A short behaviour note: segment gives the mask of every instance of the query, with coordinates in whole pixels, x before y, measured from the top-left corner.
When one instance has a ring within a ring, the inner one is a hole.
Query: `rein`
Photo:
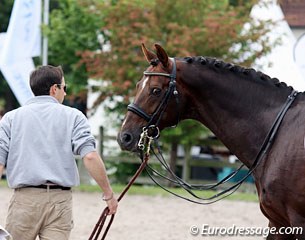
[[[293,90],[287,99],[274,121],[252,165],[248,170],[248,173],[240,180],[232,186],[208,198],[203,198],[196,195],[192,190],[203,190],[214,189],[218,186],[229,181],[232,178],[244,167],[243,163],[239,168],[232,172],[219,182],[213,184],[199,185],[191,185],[181,179],[171,170],[163,156],[157,141],[160,132],[158,126],[158,125],[167,106],[169,98],[173,95],[176,97],[177,105],[179,104],[178,97],[178,93],[176,89],[176,66],[175,59],[173,59],[173,68],[171,74],[155,72],[144,72],[144,76],[161,76],[170,78],[169,87],[161,102],[152,115],[147,114],[146,112],[134,103],[129,104],[127,108],[130,111],[136,114],[147,121],[149,123],[143,129],[138,146],[141,150],[143,146],[142,141],[142,134],[149,131],[155,134],[151,134],[151,138],[153,138],[157,146],[159,154],[158,154],[152,149],[155,155],[165,170],[169,172],[173,179],[163,175],[153,169],[148,165],[146,166],[146,170],[153,182],[166,191],[178,197],[191,202],[199,204],[210,204],[220,200],[234,193],[241,185],[254,171],[270,148],[273,142],[277,132],[284,117],[289,108],[295,99],[298,93],[297,91]],[[187,198],[177,194],[164,187],[155,179],[153,175],[157,176],[176,184],[181,187],[194,197],[200,200],[200,201]],[[155,121],[154,120],[159,114],[159,118]],[[179,116],[177,120],[177,124],[179,121]]]
[[[169,193],[175,196],[194,203],[205,205],[213,203],[218,201],[234,193],[241,185],[254,171],[258,166],[261,161],[270,148],[275,138],[276,134],[285,115],[291,105],[295,99],[298,93],[297,91],[293,90],[289,96],[278,114],[269,131],[252,165],[249,169],[247,174],[240,180],[236,183],[230,187],[217,193],[212,196],[207,198],[203,198],[194,193],[193,190],[207,190],[214,189],[218,186],[226,182],[236,175],[244,166],[243,163],[239,168],[232,172],[219,182],[213,184],[199,185],[191,185],[184,181],[175,174],[170,168],[163,156],[161,150],[156,138],[155,140],[159,154],[157,154],[153,148],[153,152],[161,164],[170,174],[174,179],[165,176],[159,173],[153,169],[148,165],[146,166],[146,170],[148,174],[154,183]],[[182,188],[191,195],[198,200],[194,200],[177,194],[173,192],[167,188],[163,186],[155,179],[153,175],[158,176],[171,182],[174,183]]]
[[[142,142],[143,146],[142,149],[144,153],[144,158],[143,156],[142,162],[140,166],[137,170],[136,172],[122,192],[117,199],[119,203],[131,186],[144,169],[146,166],[150,156],[149,154],[150,152],[151,143],[153,139],[153,138],[148,135],[146,130],[146,135],[144,132],[142,135]],[[96,224],[88,240],[98,240],[98,236],[99,237],[104,226],[107,218],[108,217],[109,209],[110,208],[106,207],[101,214],[99,219]],[[116,214],[110,215],[110,219],[106,228],[102,236],[101,240],[105,239],[110,228],[113,222],[115,215]]]

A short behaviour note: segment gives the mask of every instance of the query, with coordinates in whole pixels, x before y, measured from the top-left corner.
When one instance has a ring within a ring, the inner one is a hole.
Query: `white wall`
[[[102,125],[104,129],[104,136],[109,136],[116,137],[119,129],[115,126],[118,121],[116,114],[110,114],[105,111],[105,104],[101,104],[96,110],[92,116],[90,110],[87,114],[93,135],[98,139],[99,135],[99,129]],[[121,151],[117,141],[113,139],[114,140],[104,140],[104,155],[116,155]],[[87,108],[90,109],[99,95],[98,93],[92,91],[92,86],[102,85],[101,81],[88,80],[89,84],[87,104]],[[98,150],[99,148],[101,146],[98,146]]]
[[[279,21],[278,26],[274,28],[272,32],[269,35],[271,41],[275,39],[280,36],[282,40],[282,45],[275,47],[269,55],[257,61],[257,65],[263,65],[261,71],[273,78],[278,78],[282,82],[286,82],[290,86],[299,91],[305,91],[305,78],[301,75],[301,70],[295,62],[293,56],[294,44],[296,43],[296,39],[294,34],[298,35],[301,32],[297,31],[293,33],[288,24],[284,19],[283,13],[279,5],[274,0],[273,3],[263,7],[257,5],[253,7],[251,12],[252,16],[258,19],[267,20],[272,20]],[[271,65],[267,64],[271,62]]]

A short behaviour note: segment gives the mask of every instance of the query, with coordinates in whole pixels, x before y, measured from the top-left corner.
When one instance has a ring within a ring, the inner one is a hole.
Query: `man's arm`
[[[0,181],[2,178],[3,171],[4,169],[4,165],[0,164]]]
[[[8,114],[1,119],[0,124],[0,181],[1,179],[8,156],[9,147],[10,143],[10,129],[11,125],[9,119]]]
[[[117,199],[115,198],[111,187],[109,181],[106,171],[105,166],[100,156],[97,152],[93,151],[86,154],[83,158],[84,164],[89,173],[94,179],[100,187],[102,190],[104,194],[104,199],[106,199],[106,202],[109,209],[109,214],[113,214],[116,212],[118,205]]]

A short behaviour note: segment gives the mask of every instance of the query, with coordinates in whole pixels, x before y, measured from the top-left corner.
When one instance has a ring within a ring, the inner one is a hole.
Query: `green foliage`
[[[49,46],[49,63],[53,65],[61,65],[64,69],[66,81],[68,82],[70,88],[74,94],[78,93],[82,90],[84,90],[87,85],[88,74],[84,65],[80,64],[80,57],[79,52],[87,50],[95,51],[100,48],[100,44],[98,40],[99,33],[99,29],[102,25],[101,13],[95,8],[99,1],[83,0],[64,0],[58,2],[58,7],[52,10],[50,14],[50,23],[48,27],[44,26],[43,31],[48,38]]]
[[[2,0],[1,2],[0,19],[0,32],[6,32],[8,26],[11,13],[13,5],[14,0]]]
[[[118,162],[113,163],[112,162],[111,167],[115,167],[117,169],[113,177],[110,176],[111,179],[116,183],[124,184],[128,183],[128,178],[134,174],[138,168],[140,164],[132,164],[118,161]]]
[[[50,26],[42,26],[44,36],[48,36],[48,63],[54,65],[62,65],[69,88],[69,102],[73,102],[75,98],[86,98],[86,89],[88,76],[86,66],[80,63],[80,57],[79,52],[86,50],[90,50],[94,51],[100,48],[98,36],[100,35],[99,29],[103,24],[100,11],[96,7],[100,1],[96,0],[52,0],[50,3]],[[5,0],[1,2],[0,19],[0,23],[1,31],[6,31],[10,16],[14,0]],[[8,110],[12,109],[15,104],[16,100],[12,100],[13,96],[4,78],[0,75],[0,98],[6,98],[6,103],[12,106],[5,108]],[[41,58],[35,58],[36,66],[41,64]]]
[[[185,5],[185,1],[167,0],[142,1],[119,1],[114,4],[110,4],[106,1],[99,6],[104,15],[105,24],[101,29],[104,37],[111,45],[111,51],[86,51],[82,53],[82,60],[86,65],[91,76],[98,79],[111,80],[100,91],[103,96],[98,100],[103,101],[107,96],[119,95],[124,96],[122,111],[130,100],[130,96],[134,96],[134,86],[141,76],[143,71],[147,66],[140,49],[141,42],[150,47],[157,42],[164,46],[171,56],[178,56],[201,55],[217,57],[227,61],[248,66],[252,64],[253,60],[269,52],[272,46],[264,36],[274,24],[270,22],[255,22],[249,17],[250,9],[256,1],[225,1],[199,0],[189,1]],[[250,44],[254,42],[262,47],[251,50]],[[243,31],[246,22],[249,27],[249,31]],[[121,102],[116,106],[120,107]],[[231,50],[233,45],[235,50]]]
[[[207,128],[200,123],[194,120],[185,120],[181,122],[180,122],[178,126],[180,127],[173,128],[169,128],[165,129],[162,133],[162,141],[166,144],[164,145],[165,149],[169,147],[166,143],[171,143],[171,144],[175,143],[180,144],[185,146],[189,146],[200,145],[199,140],[204,138],[208,136],[210,132]]]
[[[135,1],[118,1],[114,4],[103,2],[101,11],[105,12],[104,18],[105,26],[101,29],[104,35],[111,45],[111,51],[102,52],[84,51],[82,57],[92,78],[112,80],[107,85],[102,87],[100,102],[107,97],[118,95],[125,97],[116,104],[112,111],[126,112],[126,105],[131,101],[134,94],[135,86],[147,64],[140,49],[141,42],[150,47],[157,42],[164,46],[171,56],[178,56],[201,55],[217,57],[229,62],[250,66],[255,59],[269,52],[272,46],[264,36],[273,26],[273,22],[263,22],[255,21],[249,17],[251,7],[259,1],[254,0],[250,1],[241,0],[237,1],[221,0],[222,1],[204,0],[185,1],[169,0],[141,1],[141,3]],[[164,140],[172,143],[177,142],[189,145],[194,144],[207,130],[192,121],[180,124],[177,129],[170,129],[162,134]],[[250,44],[255,42],[260,48],[252,49]],[[246,23],[249,31],[243,30]]]
[[[62,65],[65,72],[66,80],[74,95],[86,88],[88,76],[108,81],[99,89],[100,95],[95,105],[99,105],[106,98],[115,99],[116,96],[122,96],[121,100],[117,100],[110,110],[125,113],[127,104],[131,101],[135,90],[135,86],[147,64],[140,49],[141,42],[150,47],[157,42],[164,46],[171,56],[178,56],[201,55],[217,57],[230,62],[250,66],[255,59],[269,52],[272,46],[264,36],[274,25],[272,22],[255,22],[249,16],[250,8],[259,0],[222,0],[218,1],[208,0],[183,1],[171,0],[123,0],[119,1],[85,0],[51,0],[50,26],[43,26],[43,33],[48,36],[49,44],[49,63],[55,65]],[[180,124],[184,127],[173,129],[174,133],[163,133],[164,137],[170,142],[175,140],[193,142],[207,130],[191,121]],[[7,24],[9,18],[0,15],[1,28]],[[13,1],[5,0],[3,6],[8,10]],[[249,46],[254,42],[261,47],[254,49]],[[0,91],[6,87],[0,82]],[[107,43],[112,47],[105,52]],[[246,22],[249,30],[243,31]],[[192,128],[195,133],[190,134]],[[172,137],[173,134],[180,137]]]

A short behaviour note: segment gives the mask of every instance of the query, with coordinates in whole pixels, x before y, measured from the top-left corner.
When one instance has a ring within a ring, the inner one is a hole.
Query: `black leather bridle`
[[[220,200],[234,193],[241,185],[257,168],[271,147],[283,119],[289,108],[294,101],[298,94],[299,93],[293,89],[276,117],[255,158],[252,165],[250,166],[246,175],[236,183],[229,187],[216,193],[210,197],[203,198],[197,195],[193,190],[212,190],[224,183],[228,182],[232,178],[243,168],[244,164],[229,174],[224,178],[218,182],[213,184],[193,185],[186,182],[175,174],[170,168],[163,156],[159,144],[157,146],[157,153],[152,146],[152,150],[154,154],[163,166],[163,168],[167,170],[173,178],[172,179],[159,173],[148,165],[146,167],[147,172],[151,179],[155,183],[166,191],[178,197],[191,202],[201,204],[210,204]],[[152,115],[149,115],[134,103],[128,105],[128,110],[136,114],[144,119],[148,122],[147,126],[143,128],[143,131],[138,145],[140,150],[144,150],[140,146],[144,144],[142,134],[146,134],[144,138],[154,139],[157,144],[157,137],[159,134],[158,124],[167,106],[169,98],[174,94],[178,100],[178,93],[176,89],[176,66],[175,59],[173,59],[173,66],[172,73],[170,74],[155,72],[144,72],[144,76],[164,76],[170,78],[169,87],[159,105]],[[163,186],[154,178],[157,176],[167,180],[186,190],[189,194],[195,198],[194,200],[175,193]],[[157,129],[157,134],[148,134],[148,130],[152,130]],[[179,112],[177,121],[179,121]]]
[[[170,74],[166,73],[156,72],[144,71],[143,75],[148,76],[161,76],[165,77],[170,78],[169,86],[164,96],[159,105],[156,109],[151,115],[147,114],[144,110],[134,103],[129,104],[127,108],[129,112],[130,111],[136,114],[148,122],[146,126],[145,126],[143,130],[148,129],[150,130],[151,137],[156,138],[159,136],[159,130],[158,126],[160,121],[167,106],[170,98],[173,94],[174,95],[178,106],[179,102],[178,95],[178,92],[176,88],[176,63],[175,59],[172,59],[173,66],[172,71]],[[179,121],[179,111],[177,111],[177,124]]]

